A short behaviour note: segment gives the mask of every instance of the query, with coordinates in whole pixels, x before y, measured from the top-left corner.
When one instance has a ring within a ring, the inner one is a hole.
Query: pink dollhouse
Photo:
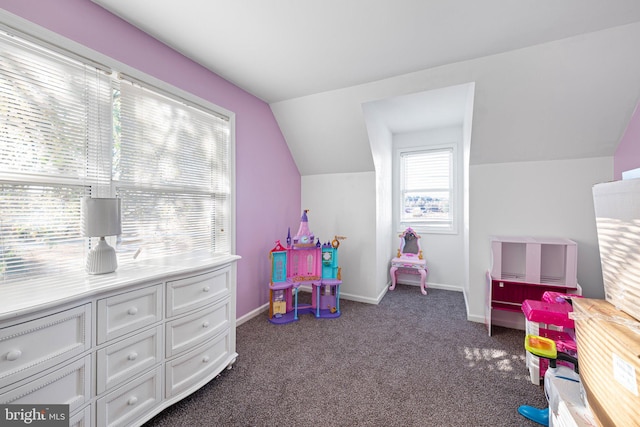
[[[322,244],[309,229],[307,214],[309,210],[304,210],[297,233],[292,239],[289,231],[285,248],[279,240],[270,252],[271,266],[271,278],[269,286],[269,319],[272,323],[279,324],[289,323],[298,320],[300,314],[313,314],[317,318],[335,318],[340,316],[340,308],[339,303],[341,279],[341,272],[338,266],[338,253],[339,241],[345,237],[335,236],[331,242]],[[298,304],[298,293],[302,285],[311,286],[312,300],[310,304]]]

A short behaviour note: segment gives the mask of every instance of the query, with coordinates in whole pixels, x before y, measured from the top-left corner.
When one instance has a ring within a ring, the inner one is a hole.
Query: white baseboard
[[[377,305],[387,293],[390,285],[388,282],[387,284],[378,295],[376,298],[370,298],[348,293],[341,293],[339,298],[347,300]],[[236,326],[239,326],[255,317],[261,315],[266,311],[268,311],[269,303],[267,303],[236,319]],[[440,289],[450,291],[463,292],[463,288],[456,286],[432,283],[427,283],[427,288]],[[303,285],[299,287],[300,291],[310,293],[312,290],[310,285]],[[412,283],[400,281],[398,283],[411,286],[419,287],[420,285],[419,281]],[[484,322],[484,318],[482,318],[479,322]],[[466,301],[466,293],[465,295],[465,303]]]
[[[427,289],[431,288],[457,292],[463,292],[463,288],[461,286],[451,285],[432,283],[427,283],[426,285]]]
[[[362,297],[362,296],[354,294],[345,293],[341,291],[340,295],[340,299],[377,305],[380,301],[386,292],[388,285],[378,297],[377,299],[375,298]],[[310,285],[301,285],[299,289],[303,292],[311,292],[312,290]]]
[[[406,285],[415,286],[420,286],[420,280],[418,276],[409,274],[400,274],[398,276],[397,283]],[[461,292],[463,292],[463,286],[434,283],[426,281],[426,285],[427,289],[430,288]]]
[[[264,304],[264,305],[257,308],[241,317],[236,319],[236,326],[239,326],[255,317],[256,317],[262,314],[269,309],[269,303]]]
[[[485,320],[484,316],[472,315],[467,315],[467,320],[473,322],[480,323],[484,323],[485,321]],[[468,313],[468,310],[467,311]]]
[[[463,292],[463,288],[460,286],[428,282],[425,285],[428,291],[429,288],[445,290],[450,291]],[[401,280],[396,283],[400,284],[419,287],[420,285],[419,279],[418,281]]]
[[[382,298],[369,298],[351,294],[345,293],[341,293],[339,298],[343,299],[358,302],[366,303],[374,305],[378,304]],[[384,292],[382,295],[384,296]]]

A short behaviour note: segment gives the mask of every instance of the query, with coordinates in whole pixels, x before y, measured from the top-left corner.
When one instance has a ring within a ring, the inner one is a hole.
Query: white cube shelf
[[[572,240],[561,238],[537,238],[525,236],[521,237],[491,237],[491,276],[495,279],[527,283],[546,284],[558,286],[577,287],[577,244]]]

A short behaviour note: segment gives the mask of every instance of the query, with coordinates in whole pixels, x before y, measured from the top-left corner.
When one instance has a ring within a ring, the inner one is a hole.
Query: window
[[[96,159],[102,155],[86,143],[90,140],[110,139],[109,134],[101,135],[100,123],[110,123],[110,109],[111,99],[107,75],[99,70],[22,40],[3,34],[0,39],[0,156],[0,274],[3,280],[31,275],[44,275],[68,270],[82,265],[85,247],[79,223],[81,197],[90,196],[92,186],[99,184],[100,176]]]
[[[230,128],[228,119],[194,108],[149,88],[123,81],[116,97],[117,112],[114,129],[116,137],[114,171],[114,187],[123,204],[123,231],[119,244],[119,250],[133,252],[141,250],[148,256],[161,256],[207,250],[223,253],[230,253],[230,243],[228,238],[230,185],[229,178],[229,152]]]
[[[152,87],[120,78],[107,67],[0,31],[0,210],[0,281],[16,280],[83,270],[86,253],[93,242],[82,236],[80,228],[80,202],[82,197],[120,197],[123,205],[123,234],[117,238],[116,249],[119,253],[119,263],[124,264],[133,258],[123,254],[140,250],[143,258],[204,251],[230,253],[230,141],[231,127],[229,119],[213,111]]]
[[[412,227],[416,229],[427,231],[455,231],[454,222],[455,199],[453,166],[455,153],[453,147],[443,147],[445,148],[421,149],[408,149],[399,151],[399,219],[401,228]]]

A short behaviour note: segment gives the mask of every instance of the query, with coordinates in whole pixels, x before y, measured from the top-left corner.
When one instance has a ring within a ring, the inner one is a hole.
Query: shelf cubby
[[[491,278],[519,282],[545,284],[556,286],[576,287],[577,282],[577,244],[572,240],[561,238],[507,237],[492,237],[491,242]]]

